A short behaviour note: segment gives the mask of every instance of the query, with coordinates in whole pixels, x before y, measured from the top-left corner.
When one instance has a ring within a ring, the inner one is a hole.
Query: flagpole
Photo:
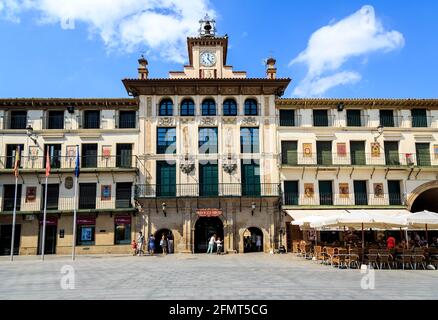
[[[77,189],[78,179],[75,175],[74,190],[74,209],[73,226],[73,230],[72,249],[72,260],[75,260],[75,250],[76,234],[76,230],[77,212],[76,206],[77,200]]]
[[[15,234],[16,216],[16,212],[17,196],[18,182],[18,178],[16,175],[15,180],[15,190],[14,201],[13,216],[12,229],[11,246],[10,257],[10,261],[13,261],[14,251]]]
[[[43,221],[42,240],[41,255],[42,261],[44,261],[45,245],[45,240],[46,222],[47,207],[47,203],[48,181],[48,177],[46,174],[45,187],[45,193],[44,206]]]

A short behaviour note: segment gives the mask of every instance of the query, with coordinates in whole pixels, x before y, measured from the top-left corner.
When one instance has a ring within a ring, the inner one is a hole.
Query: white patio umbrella
[[[295,220],[290,223],[293,225],[298,226],[302,228],[305,228],[308,229],[313,227],[309,226],[313,223],[317,223],[318,221],[326,219],[328,217],[320,216],[306,216]]]
[[[414,213],[406,215],[404,218],[406,219],[407,224],[410,229],[419,229],[423,230],[423,228],[426,232],[426,239],[428,242],[428,229],[438,229],[438,213],[432,212],[425,210],[423,211]]]

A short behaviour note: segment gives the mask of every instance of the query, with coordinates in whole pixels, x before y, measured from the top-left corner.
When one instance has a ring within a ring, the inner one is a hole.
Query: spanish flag
[[[14,173],[15,177],[18,177],[19,175],[20,156],[21,150],[20,145],[18,145],[15,154],[15,158]]]

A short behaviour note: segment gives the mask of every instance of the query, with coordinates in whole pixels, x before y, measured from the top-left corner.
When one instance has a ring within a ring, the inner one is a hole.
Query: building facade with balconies
[[[329,214],[330,210],[367,209],[377,209],[390,215],[405,210],[414,212],[423,210],[438,211],[438,121],[438,100],[434,99],[427,100],[345,99],[280,99],[276,101],[279,119],[277,146],[281,152],[281,176],[283,209],[292,215],[287,220],[288,240],[302,236],[288,223],[292,217],[298,218],[307,215],[320,215]]]
[[[50,156],[51,173],[48,179],[47,194],[47,225],[45,247],[45,253],[70,254],[72,246],[73,213],[74,205],[78,209],[77,232],[77,253],[112,253],[129,252],[132,235],[135,231],[135,208],[132,195],[137,176],[137,149],[139,136],[138,119],[138,102],[134,99],[0,99],[0,203],[1,207],[0,222],[0,254],[10,254],[12,213],[14,206],[15,186],[14,165],[18,146],[21,152],[20,157],[17,196],[17,224],[14,251],[18,254],[36,254],[41,251],[41,223],[44,204],[46,156]],[[80,172],[77,198],[75,203],[73,182],[77,146],[79,146],[80,162]]]

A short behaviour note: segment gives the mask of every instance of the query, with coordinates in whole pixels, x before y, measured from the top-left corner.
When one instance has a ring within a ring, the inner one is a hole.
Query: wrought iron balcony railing
[[[404,206],[404,200],[402,194],[381,194],[377,195],[371,194],[365,194],[361,193],[357,194],[352,193],[348,194],[305,194],[289,193],[287,192],[283,194],[283,204],[286,206],[359,206]]]
[[[99,155],[97,156],[80,156],[80,165],[81,169],[137,169],[137,156],[103,156]],[[44,170],[46,166],[46,158],[43,156],[25,156],[20,158],[20,169],[39,170]],[[76,165],[76,156],[55,156],[51,158],[51,170],[60,169],[69,169],[74,170]],[[0,169],[13,169],[15,164],[15,158],[11,156],[0,157]]]
[[[267,197],[278,197],[280,194],[280,188],[279,184],[271,183],[249,184],[233,183],[221,183],[217,184],[211,184],[207,185],[203,184],[182,184],[164,185],[148,184],[135,186],[135,195],[136,199],[147,198],[184,197]]]
[[[293,153],[289,152],[281,158],[283,167],[304,166],[302,165],[317,166],[408,166],[425,167],[438,166],[438,157],[434,157],[433,155],[424,155],[412,153],[403,153],[385,154],[383,151],[378,154],[352,153],[347,153],[343,155],[329,153],[323,154],[319,154]]]

